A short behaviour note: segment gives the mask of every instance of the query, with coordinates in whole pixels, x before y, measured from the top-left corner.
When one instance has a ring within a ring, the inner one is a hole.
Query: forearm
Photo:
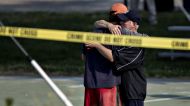
[[[100,53],[102,55],[110,61],[113,62],[112,50],[111,52],[111,50],[107,48],[102,45],[99,45],[97,48],[97,49]]]
[[[110,23],[104,20],[99,20],[95,22],[94,26],[97,28],[108,28],[108,26]]]
[[[84,46],[89,47],[93,47],[97,49],[101,55],[108,59],[109,61],[113,62],[112,51],[109,49],[105,47],[101,44],[97,42],[88,42],[84,44],[86,45]]]
[[[121,35],[121,30],[120,32],[121,26],[119,25],[115,25],[112,23],[108,22],[104,20],[98,20],[100,21],[96,21],[94,25],[96,28],[108,28],[111,33],[115,35]]]

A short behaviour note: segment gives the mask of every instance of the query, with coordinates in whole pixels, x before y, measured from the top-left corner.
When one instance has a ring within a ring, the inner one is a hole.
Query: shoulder
[[[122,28],[121,31],[122,34],[126,35],[130,35],[141,36],[148,37],[149,35],[142,33],[137,32],[133,32],[125,28]]]
[[[150,36],[144,33],[140,33],[138,32],[134,35],[145,37],[149,37]]]
[[[101,33],[110,33],[109,29],[105,28],[96,28],[95,27],[94,32]]]

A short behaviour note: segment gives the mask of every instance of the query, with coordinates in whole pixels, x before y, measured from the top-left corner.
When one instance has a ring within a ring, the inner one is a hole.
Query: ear
[[[131,21],[132,24],[135,28],[136,26],[136,22]]]
[[[139,26],[135,21],[135,27],[137,31],[139,27]]]

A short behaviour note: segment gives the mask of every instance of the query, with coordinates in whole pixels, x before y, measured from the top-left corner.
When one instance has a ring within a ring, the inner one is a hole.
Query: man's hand
[[[121,30],[120,32],[121,26],[119,25],[115,25],[111,23],[104,20],[100,20],[96,21],[94,25],[95,25],[96,28],[108,28],[111,33],[115,35],[121,35]]]
[[[120,32],[121,26],[119,25],[115,25],[111,23],[107,24],[107,27],[112,34],[117,35],[121,35],[121,30]]]

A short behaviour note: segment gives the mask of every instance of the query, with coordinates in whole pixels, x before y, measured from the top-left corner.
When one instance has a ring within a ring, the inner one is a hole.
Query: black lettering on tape
[[[123,39],[124,38],[120,38],[116,37],[117,38],[113,38],[113,42],[116,43],[121,43]]]
[[[97,36],[87,35],[87,36],[86,40],[89,41],[96,41],[101,42],[102,38],[101,36]]]
[[[126,42],[124,43],[131,45],[142,45],[142,40],[140,39],[126,39]]]
[[[171,44],[173,48],[188,48],[188,42],[184,41],[186,42],[182,41],[172,41],[172,44]]]
[[[10,35],[14,35],[18,34],[18,30],[20,30],[18,28],[14,28],[10,27],[8,30],[8,32]]]
[[[104,38],[105,43],[106,42],[111,42],[111,37],[107,36]]]
[[[0,27],[0,34],[6,34],[6,28],[4,27]]]
[[[23,28],[23,30],[22,28],[20,32],[21,36],[33,37],[37,37],[38,33],[37,34],[37,30],[25,28]]]
[[[83,40],[83,35],[81,34],[68,33],[67,38],[69,40]]]

